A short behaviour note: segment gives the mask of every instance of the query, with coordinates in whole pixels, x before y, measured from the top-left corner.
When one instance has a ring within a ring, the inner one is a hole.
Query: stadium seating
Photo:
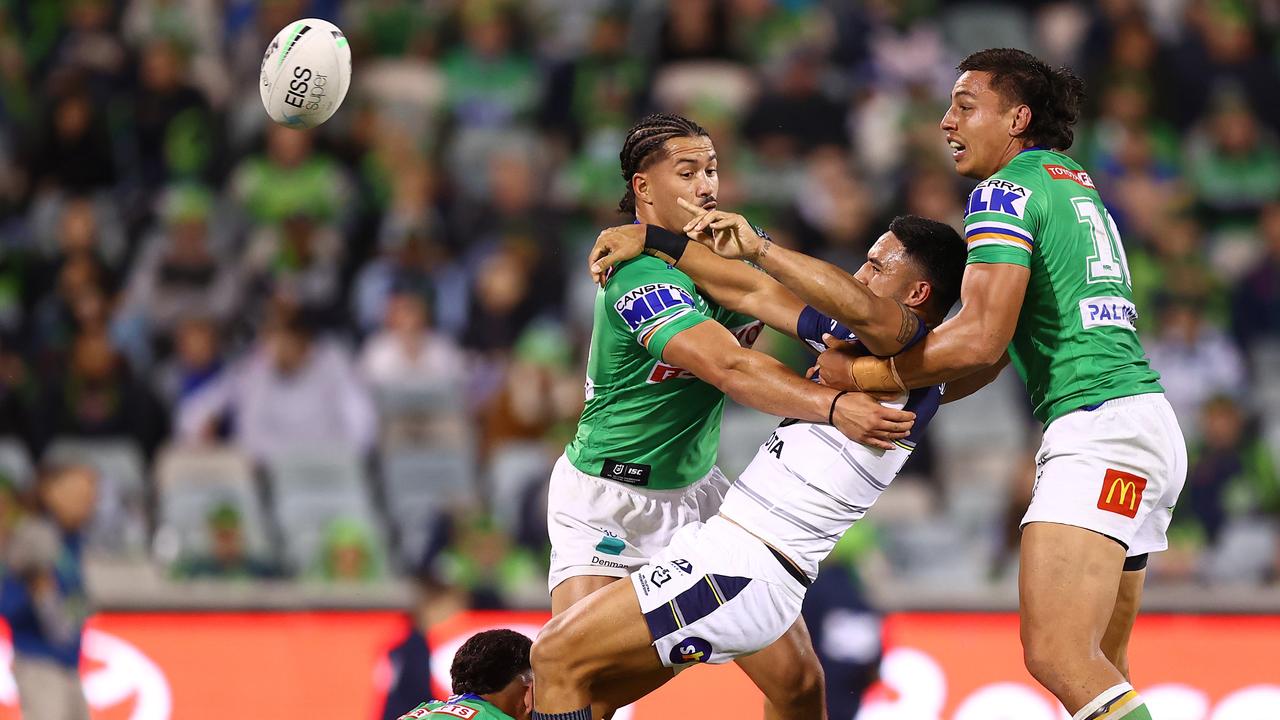
[[[199,554],[208,550],[208,533],[207,520],[209,513],[220,506],[230,505],[238,511],[248,554],[259,557],[268,555],[269,540],[264,509],[256,486],[253,468],[248,456],[229,448],[199,448],[169,447],[156,460],[157,510],[157,553],[162,560],[173,561],[189,555]]]
[[[381,477],[389,518],[399,537],[399,560],[407,567],[416,567],[437,523],[452,509],[472,506],[476,501],[473,490],[475,474],[473,455],[469,447],[443,447],[408,447],[386,451],[381,458]]]
[[[93,467],[98,473],[99,505],[89,533],[91,546],[106,554],[123,555],[140,555],[145,552],[148,534],[147,509],[150,501],[144,454],[134,441],[126,438],[107,439],[63,437],[57,439],[44,451],[43,462],[55,464],[84,464]]]
[[[314,567],[323,544],[325,531],[335,521],[350,520],[372,529],[378,527],[362,461],[357,453],[339,448],[312,448],[283,454],[267,461],[267,473],[274,514],[281,532],[285,560],[295,571],[304,572]],[[374,543],[380,562],[385,556],[385,540],[374,530]]]
[[[34,468],[30,457],[24,444],[16,438],[10,437],[0,437],[0,474],[6,477],[18,488],[28,487],[34,479]]]

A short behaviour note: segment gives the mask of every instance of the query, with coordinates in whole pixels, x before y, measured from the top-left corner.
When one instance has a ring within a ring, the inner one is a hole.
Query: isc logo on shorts
[[[1125,472],[1109,468],[1105,473],[1097,506],[1099,509],[1134,518],[1142,501],[1142,496],[1147,484],[1147,479]]]

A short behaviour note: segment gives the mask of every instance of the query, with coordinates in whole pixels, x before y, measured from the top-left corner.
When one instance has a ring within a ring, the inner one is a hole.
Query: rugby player
[[[425,702],[402,716],[398,720],[418,720],[422,718],[477,720],[529,720],[531,716],[531,695],[532,673],[530,663],[531,640],[522,634],[506,629],[479,632],[464,642],[455,655],[450,669],[453,695],[446,700]]]
[[[788,419],[767,439],[748,468],[730,488],[716,517],[680,529],[669,544],[625,582],[598,591],[546,625],[534,645],[535,720],[590,720],[590,705],[636,677],[656,677],[658,668],[680,668],[700,662],[723,663],[769,646],[796,621],[807,588],[817,576],[819,565],[848,527],[863,516],[898,473],[942,398],[942,387],[915,390],[897,401],[917,413],[912,433],[889,450],[873,448],[839,436],[821,423]],[[901,217],[878,239],[858,273],[844,278],[887,300],[890,320],[870,328],[865,346],[894,351],[921,339],[923,327],[940,322],[958,297],[965,256],[965,244],[951,227],[922,218]],[[650,229],[619,228],[603,233],[592,253],[593,273],[645,251],[670,258],[718,303],[732,308],[743,297],[767,290],[777,282],[746,264],[722,259],[700,245],[656,236]],[[805,307],[796,319],[796,335],[822,349],[821,336],[834,332],[846,340],[855,340],[848,330],[812,307]],[[714,210],[715,232],[758,235],[741,216]],[[984,376],[960,382],[948,398],[964,396],[990,380]],[[917,318],[909,337],[902,337],[899,306]]]
[[[1148,554],[1167,549],[1166,532],[1186,474],[1186,449],[1179,425],[1137,337],[1130,276],[1120,236],[1090,176],[1063,151],[1070,147],[1084,85],[1066,68],[1055,70],[1025,51],[988,48],[962,60],[949,107],[940,124],[959,174],[981,181],[969,196],[965,221],[968,256],[961,293],[963,309],[908,352],[892,358],[857,357],[843,349],[829,350],[818,359],[822,381],[836,387],[877,391],[928,387],[1010,359],[1028,388],[1036,417],[1045,425],[1032,500],[1022,522],[1019,586],[1022,642],[1027,669],[1078,720],[1149,720],[1150,712],[1129,683],[1128,642],[1139,609]],[[742,235],[740,243],[717,246],[730,256],[751,258],[812,305],[834,311],[817,262]],[[877,310],[858,299],[871,314],[861,316],[855,306],[833,314],[856,332]]]
[[[860,394],[847,395],[805,380],[771,357],[749,349],[764,322],[794,334],[803,303],[776,283],[727,307],[707,300],[689,277],[659,258],[645,255],[617,265],[596,299],[586,383],[586,403],[575,436],[553,470],[549,489],[548,529],[552,544],[549,578],[553,614],[559,615],[581,599],[641,567],[685,524],[707,520],[717,512],[730,481],[714,466],[725,395],[765,413],[830,424],[847,437],[886,448],[907,436],[914,415]],[[716,151],[705,130],[686,118],[660,114],[644,118],[628,132],[619,158],[627,188],[619,209],[645,225],[678,232],[696,215],[677,201],[681,200],[698,210],[715,209],[719,181]],[[767,718],[823,718],[822,673],[801,620],[794,626],[776,645],[739,664],[764,694]],[[599,715],[628,702],[672,675],[667,669],[664,677],[634,677],[635,690],[596,705]]]

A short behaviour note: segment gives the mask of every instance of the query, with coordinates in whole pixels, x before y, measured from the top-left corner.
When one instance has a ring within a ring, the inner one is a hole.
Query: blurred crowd
[[[1212,0],[945,2],[941,0],[223,0],[11,0],[0,5],[0,474],[4,495],[0,543],[35,475],[88,466],[100,477],[99,508],[86,551],[156,560],[177,577],[297,577],[358,582],[406,574],[464,589],[485,608],[545,603],[544,479],[578,417],[594,290],[584,270],[586,250],[600,228],[623,223],[618,154],[626,128],[651,109],[685,113],[710,130],[721,160],[720,205],[742,212],[780,241],[852,269],[890,216],[910,212],[960,225],[969,182],[956,177],[938,127],[960,57],[984,46],[1016,45],[1073,68],[1086,80],[1090,98],[1071,153],[1091,172],[1125,240],[1145,345],[1187,433],[1193,456],[1171,558],[1152,567],[1158,578],[1275,581],[1280,570],[1280,146],[1280,2]],[[271,125],[259,102],[257,72],[264,48],[279,29],[299,17],[324,17],[343,27],[353,50],[353,87],[338,115],[314,131]],[[925,486],[942,487],[966,471],[940,451],[915,464]],[[1029,474],[1016,469],[999,479],[1012,506],[1025,494]],[[774,335],[763,344],[802,369],[801,350]],[[909,554],[886,549],[894,573],[911,576]],[[926,512],[943,523],[949,504],[932,501]],[[994,507],[987,533],[999,534],[1004,514]]]

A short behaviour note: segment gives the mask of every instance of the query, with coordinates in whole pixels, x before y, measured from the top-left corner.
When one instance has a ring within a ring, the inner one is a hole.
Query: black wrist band
[[[846,391],[841,391],[835,396],[834,396],[830,406],[828,417],[828,425],[834,425],[834,411],[837,403],[840,398],[852,391],[844,390]]]
[[[650,224],[646,226],[645,243],[645,252],[658,257],[673,265],[679,261],[689,241],[685,236],[674,233],[661,227]]]

